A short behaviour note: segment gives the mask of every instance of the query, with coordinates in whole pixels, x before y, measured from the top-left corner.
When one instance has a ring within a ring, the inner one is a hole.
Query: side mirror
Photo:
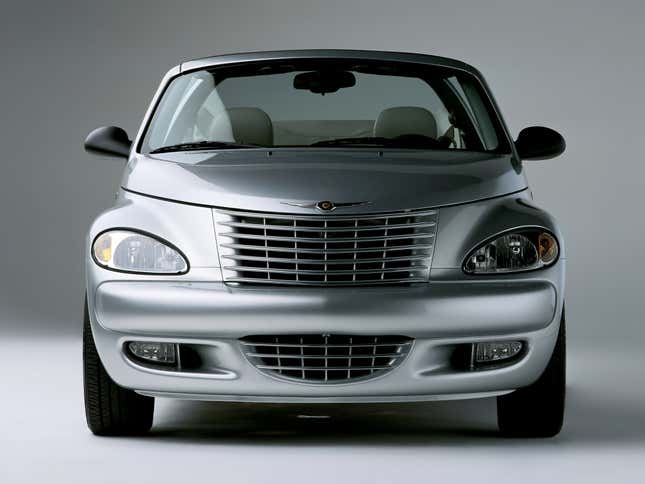
[[[520,132],[515,143],[516,148],[521,159],[526,160],[539,160],[557,157],[565,151],[566,143],[564,139],[557,131],[544,127],[535,126],[525,128]]]
[[[87,137],[84,143],[85,150],[89,153],[112,156],[126,158],[128,158],[132,143],[124,129],[115,126],[99,127],[92,131]]]

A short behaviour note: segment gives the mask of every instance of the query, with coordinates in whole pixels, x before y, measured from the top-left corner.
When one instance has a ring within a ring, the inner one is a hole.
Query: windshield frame
[[[189,69],[182,69],[182,65],[173,68],[165,76],[147,112],[136,138],[134,149],[135,154],[150,155],[154,149],[143,150],[143,145],[156,114],[169,88],[176,79],[202,71],[215,72],[219,70],[245,70],[264,65],[285,62],[307,63],[328,62],[380,62],[390,64],[401,64],[411,69],[435,69],[445,71],[460,77],[466,76],[473,83],[490,119],[498,141],[497,147],[491,150],[471,149],[445,149],[451,152],[457,151],[509,155],[515,155],[514,144],[498,106],[481,74],[473,68],[467,69],[454,65],[429,62],[389,59],[381,59],[377,57],[366,58],[348,55],[331,57],[310,56],[241,60],[217,63],[210,65],[196,65]],[[442,148],[426,148],[398,146],[366,146],[358,144],[352,145],[323,147],[307,145],[286,145],[249,147],[244,149],[271,151],[294,150],[325,150],[332,149],[394,151],[441,151]],[[226,151],[230,148],[206,148],[198,151]],[[463,107],[470,117],[470,106],[465,104]],[[409,54],[415,57],[431,57],[415,54]]]

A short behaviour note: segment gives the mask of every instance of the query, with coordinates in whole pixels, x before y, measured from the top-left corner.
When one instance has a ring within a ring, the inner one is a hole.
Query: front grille
[[[251,212],[216,208],[214,212],[223,273],[226,282],[308,285],[360,285],[423,282],[428,280],[436,230],[437,212],[429,210],[353,216],[339,215],[300,215]]]
[[[257,368],[263,372],[287,379],[313,383],[340,383],[374,377],[382,374],[398,366],[406,357],[412,344],[412,339],[402,336],[330,335],[286,335],[250,336],[240,340],[245,356]]]

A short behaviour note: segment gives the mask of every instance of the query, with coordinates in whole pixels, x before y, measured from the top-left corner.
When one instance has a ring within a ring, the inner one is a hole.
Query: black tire
[[[566,335],[565,314],[563,308],[557,340],[553,353],[546,369],[537,381],[528,387],[519,389],[514,392],[497,398],[497,407],[498,425],[502,434],[509,437],[523,437],[528,438],[553,437],[561,431],[564,417],[566,376]]]
[[[91,330],[88,311],[86,301],[84,311],[83,342],[83,366],[85,409],[88,427],[94,434],[106,436],[129,435],[138,435],[146,433],[152,426],[154,407],[154,398],[143,396],[131,390],[120,387],[112,380],[105,370],[98,355]]]

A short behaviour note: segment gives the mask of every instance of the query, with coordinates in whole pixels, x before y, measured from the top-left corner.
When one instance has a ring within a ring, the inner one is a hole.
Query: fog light
[[[518,354],[522,350],[523,346],[522,342],[516,341],[504,341],[500,342],[493,342],[477,343],[475,351],[475,363],[485,363],[508,359]]]
[[[128,343],[128,347],[132,354],[142,359],[153,362],[169,364],[175,364],[176,358],[175,343],[170,343],[134,341]]]

